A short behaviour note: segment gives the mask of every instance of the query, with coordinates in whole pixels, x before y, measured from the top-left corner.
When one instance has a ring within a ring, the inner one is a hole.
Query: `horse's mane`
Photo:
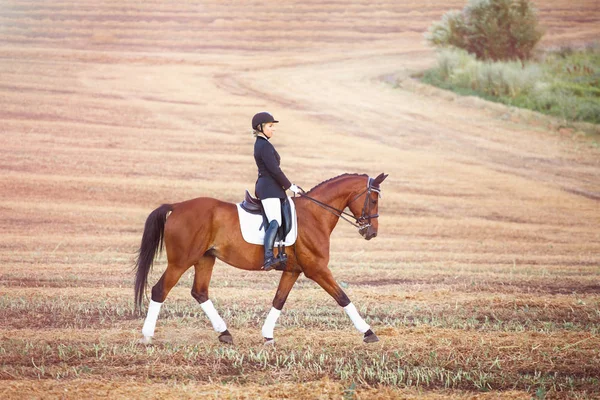
[[[306,193],[308,194],[323,185],[337,179],[349,176],[367,176],[366,174],[362,174],[352,173],[353,174],[348,173],[344,173],[335,177],[330,178],[324,181],[323,181],[312,188],[307,192]]]

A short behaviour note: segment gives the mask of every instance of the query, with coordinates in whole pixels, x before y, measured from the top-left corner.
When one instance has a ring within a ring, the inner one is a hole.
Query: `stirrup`
[[[262,267],[263,270],[268,271],[272,269],[280,263],[281,261],[280,259],[273,256],[271,257],[265,261]]]
[[[279,271],[283,271],[286,269],[287,265],[288,257],[287,259],[287,254],[283,253],[280,253],[277,258],[277,259],[279,262],[279,263],[275,265],[275,269]]]

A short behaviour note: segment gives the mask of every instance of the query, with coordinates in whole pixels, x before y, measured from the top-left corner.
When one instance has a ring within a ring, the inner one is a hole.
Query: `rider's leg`
[[[265,261],[263,267],[264,270],[269,270],[278,263],[278,260],[274,257],[273,250],[276,234],[281,224],[281,203],[279,198],[269,198],[261,200],[266,215],[269,223],[265,233],[264,246]]]

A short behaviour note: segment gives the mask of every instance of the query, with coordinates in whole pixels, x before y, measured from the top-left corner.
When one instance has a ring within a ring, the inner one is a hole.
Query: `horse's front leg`
[[[328,267],[325,266],[304,271],[305,275],[310,279],[314,280],[318,284],[333,297],[336,301],[344,310],[353,323],[357,330],[364,334],[363,341],[367,343],[371,343],[379,341],[378,337],[370,328],[370,327],[359,314],[356,308],[352,303],[344,292],[337,283]]]
[[[300,272],[289,272],[287,271],[282,274],[278,288],[272,304],[272,307],[262,327],[262,334],[265,339],[265,344],[274,344],[274,330],[275,324],[281,313],[281,311],[293,286],[300,274]]]

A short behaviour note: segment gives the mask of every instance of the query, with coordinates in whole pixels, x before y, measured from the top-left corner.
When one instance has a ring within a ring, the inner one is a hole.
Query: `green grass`
[[[570,376],[567,365],[562,365],[555,350],[539,357],[538,363],[557,363],[560,374],[538,371],[527,372],[512,368],[513,363],[522,363],[519,352],[505,352],[489,356],[486,343],[473,343],[474,351],[467,353],[452,349],[453,341],[447,340],[440,349],[424,352],[411,348],[372,349],[352,348],[333,349],[310,346],[300,348],[293,344],[284,345],[280,348],[256,346],[242,347],[224,347],[214,343],[190,344],[165,344],[147,347],[136,345],[132,342],[107,343],[102,341],[95,343],[70,342],[66,344],[53,341],[12,339],[6,343],[10,365],[3,368],[7,375],[17,375],[31,379],[57,379],[102,376],[114,373],[111,369],[117,366],[140,379],[170,380],[175,379],[183,381],[208,379],[205,374],[207,366],[219,374],[222,380],[249,380],[259,372],[276,371],[287,380],[300,381],[330,376],[347,383],[356,382],[362,385],[382,385],[403,388],[410,387],[460,389],[480,391],[522,389],[531,391],[539,387],[565,393],[575,390],[585,390],[598,382],[595,376]],[[526,361],[527,367],[534,365]]]
[[[427,267],[414,263],[394,263],[367,259],[376,276],[351,260],[339,260],[332,267],[365,320],[372,325],[382,342],[367,347],[344,312],[326,292],[304,277],[297,283],[276,326],[276,346],[265,346],[259,330],[270,308],[276,279],[236,270],[217,270],[211,290],[213,302],[234,336],[235,346],[222,346],[198,303],[190,296],[191,274],[186,274],[170,294],[159,316],[154,346],[136,345],[145,313],[138,315],[134,310],[129,272],[106,265],[101,272],[111,277],[102,281],[92,265],[85,263],[79,279],[66,272],[58,281],[53,270],[45,270],[36,276],[24,270],[3,275],[0,309],[4,324],[0,332],[0,379],[15,381],[51,381],[52,385],[83,381],[132,379],[139,382],[185,385],[214,382],[220,385],[242,385],[246,387],[331,381],[342,387],[336,393],[359,399],[367,388],[386,390],[497,392],[517,391],[540,397],[591,397],[598,394],[598,335],[600,331],[600,301],[596,287],[598,266],[564,266],[501,264],[490,267],[474,264],[451,266],[441,263]],[[155,282],[163,270],[158,266],[150,281]],[[369,281],[386,283],[371,287]]]
[[[426,71],[422,78],[423,82],[464,95],[471,95],[517,107],[524,108],[561,118],[568,122],[587,122],[600,125],[600,45],[591,45],[582,50],[564,49],[544,54],[538,62],[483,62],[462,50],[445,49],[439,53],[437,66]]]
[[[477,297],[470,300],[449,300],[443,297],[438,301],[400,300],[381,303],[358,299],[359,310],[371,325],[399,328],[407,328],[428,326],[444,329],[474,330],[488,332],[530,332],[553,333],[562,331],[600,333],[600,303],[595,297],[581,298],[572,295],[565,302],[537,301],[530,303],[531,298],[513,297],[498,297],[487,300]],[[64,298],[28,298],[0,296],[0,308],[7,319],[5,327],[15,329],[33,328],[75,329],[140,328],[144,316],[134,313],[132,300],[118,299],[94,301]],[[316,330],[336,330],[347,331],[352,329],[350,321],[334,302],[323,297],[325,304],[315,305],[306,300],[287,308],[278,325],[284,327],[300,326]],[[260,326],[268,312],[269,306],[249,299],[241,303],[214,299],[215,303],[231,329],[242,329]],[[172,300],[165,304],[160,315],[161,324],[173,324],[180,328],[198,328],[210,330],[210,324],[199,306],[190,296],[190,300]]]

